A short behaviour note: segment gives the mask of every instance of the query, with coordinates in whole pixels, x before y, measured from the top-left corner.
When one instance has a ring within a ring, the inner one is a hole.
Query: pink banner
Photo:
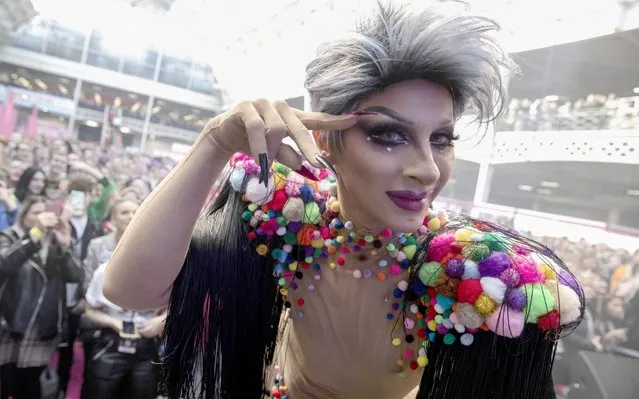
[[[7,94],[6,103],[2,107],[0,114],[0,135],[6,136],[10,136],[14,131],[16,127],[17,123],[17,112],[14,105],[14,94],[10,89]]]
[[[31,138],[37,136],[38,118],[38,108],[34,105],[25,125],[24,136],[26,138]]]

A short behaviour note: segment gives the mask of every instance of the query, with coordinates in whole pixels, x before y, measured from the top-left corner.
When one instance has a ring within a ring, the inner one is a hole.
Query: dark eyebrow
[[[362,110],[362,111],[367,112],[373,112],[385,115],[402,123],[406,125],[411,126],[415,124],[410,120],[404,117],[393,110],[389,108],[384,106],[379,105],[377,106],[372,106]]]

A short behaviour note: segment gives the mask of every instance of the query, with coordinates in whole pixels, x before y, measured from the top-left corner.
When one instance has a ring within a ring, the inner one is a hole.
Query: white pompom
[[[259,183],[258,177],[251,177],[248,181],[246,185],[245,192],[245,196],[247,201],[258,205],[262,205],[269,202],[273,199],[274,190],[273,189],[274,185],[274,181],[271,175],[268,181],[268,188],[263,183]]]
[[[498,278],[494,277],[484,277],[480,279],[481,286],[484,293],[494,300],[496,302],[500,304],[502,303],[506,292],[507,288],[506,284]]]

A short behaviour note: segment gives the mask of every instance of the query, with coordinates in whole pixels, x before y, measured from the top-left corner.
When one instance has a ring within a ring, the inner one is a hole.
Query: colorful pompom
[[[519,337],[523,331],[525,322],[524,321],[524,314],[521,312],[510,309],[510,308],[499,305],[496,309],[494,313],[487,317],[485,322],[489,329],[499,335],[511,338]]]
[[[473,304],[479,297],[483,293],[482,288],[480,280],[476,279],[470,279],[466,280],[463,280],[459,283],[458,288],[458,303],[464,303]]]
[[[541,284],[525,284],[522,288],[527,296],[526,318],[526,322],[536,323],[539,317],[553,310],[555,304],[555,300],[548,288]]]

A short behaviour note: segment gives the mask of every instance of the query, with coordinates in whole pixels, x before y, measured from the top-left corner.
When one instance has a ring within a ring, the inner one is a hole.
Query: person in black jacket
[[[41,397],[39,378],[57,345],[63,324],[65,293],[65,282],[80,282],[83,276],[81,265],[71,250],[71,236],[66,211],[59,216],[52,212],[45,212],[45,198],[38,196],[26,197],[22,205],[21,212],[14,226],[0,233],[0,398],[32,399]]]

